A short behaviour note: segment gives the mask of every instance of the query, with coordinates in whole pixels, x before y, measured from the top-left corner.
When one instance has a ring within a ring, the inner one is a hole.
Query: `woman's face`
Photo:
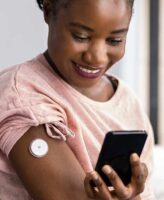
[[[105,72],[108,69],[115,63],[123,57],[125,49],[126,37],[131,16],[131,12],[125,0],[72,0],[72,3],[66,8],[61,8],[58,12],[57,17],[54,21],[54,18],[51,14],[48,19],[49,30],[48,49],[51,58],[62,75],[68,83],[74,87],[84,88],[93,86],[94,84],[98,83]]]

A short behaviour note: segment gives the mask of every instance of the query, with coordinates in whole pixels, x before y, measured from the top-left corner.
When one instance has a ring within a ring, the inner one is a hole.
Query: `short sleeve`
[[[41,105],[37,105],[30,107],[25,107],[17,108],[1,113],[0,118],[0,147],[3,152],[7,155],[8,155],[10,151],[16,142],[30,127],[34,126],[38,126],[42,124],[44,124],[46,129],[46,133],[51,137],[55,139],[61,139],[65,141],[66,141],[67,137],[73,137],[74,133],[68,128],[66,119],[65,118],[59,110],[57,107],[55,110],[55,105],[43,104],[39,104]]]
[[[35,118],[33,114],[30,110],[29,108],[17,108],[7,111],[1,110],[0,119],[0,148],[4,154],[8,155],[13,146],[16,142],[31,126],[35,126],[39,125]]]
[[[0,133],[0,148],[3,153],[8,156],[9,153],[16,142],[27,132],[30,127],[34,126],[45,125],[46,131],[49,136],[56,139],[63,139],[65,142],[67,137],[72,137],[74,136],[73,132],[69,126],[67,122],[67,115],[64,109],[57,101],[57,96],[54,89],[42,78],[37,70],[40,66],[35,65],[31,62],[23,65],[14,67],[1,72],[0,75]],[[54,94],[52,99],[51,94]]]
[[[72,131],[68,128],[67,119],[64,109],[54,101],[50,101],[46,100],[46,102],[40,99],[40,103],[30,105],[23,105],[20,99],[18,94],[10,89],[9,92],[11,94],[6,97],[6,95],[0,97],[0,106],[1,110],[0,115],[0,150],[8,156],[9,153],[14,145],[20,138],[30,127],[34,126],[45,125],[47,134],[51,137],[57,139],[61,139],[65,141],[67,137],[73,137],[74,135]]]

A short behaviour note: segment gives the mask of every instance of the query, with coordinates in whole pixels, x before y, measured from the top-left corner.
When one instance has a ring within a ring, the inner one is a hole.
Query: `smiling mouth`
[[[94,70],[90,70],[83,67],[79,66],[80,70],[84,71],[83,72],[95,74],[99,72],[100,70],[101,69]]]
[[[102,72],[103,69],[101,68],[102,69],[98,68],[100,69],[97,68],[97,69],[81,65],[74,62],[72,62],[73,64],[73,66],[75,70],[78,74],[79,75],[86,78],[95,78],[99,77]]]

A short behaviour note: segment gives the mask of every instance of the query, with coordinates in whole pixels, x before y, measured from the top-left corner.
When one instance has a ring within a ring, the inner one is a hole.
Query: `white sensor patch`
[[[39,158],[45,156],[48,152],[48,145],[46,141],[42,139],[36,139],[32,141],[29,147],[30,153],[35,157]]]

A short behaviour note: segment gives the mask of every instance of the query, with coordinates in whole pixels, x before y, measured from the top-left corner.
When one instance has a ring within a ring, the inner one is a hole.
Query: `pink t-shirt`
[[[77,91],[60,78],[49,65],[43,55],[41,54],[30,61],[24,63],[4,70],[0,74],[0,199],[5,200],[27,200],[31,199],[21,183],[10,163],[8,159],[9,152],[20,137],[32,126],[37,126],[44,123],[48,135],[55,139],[61,139],[65,141],[72,150],[79,161],[85,172],[91,171],[95,166],[97,159],[105,134],[111,130],[146,130],[148,133],[148,138],[141,157],[148,167],[151,175],[151,159],[153,143],[153,135],[151,126],[143,110],[136,97],[130,89],[122,81],[118,79],[118,87],[114,95],[109,101],[103,102],[98,102],[88,98]],[[142,195],[142,200],[155,200],[151,188],[149,178],[144,192]]]

